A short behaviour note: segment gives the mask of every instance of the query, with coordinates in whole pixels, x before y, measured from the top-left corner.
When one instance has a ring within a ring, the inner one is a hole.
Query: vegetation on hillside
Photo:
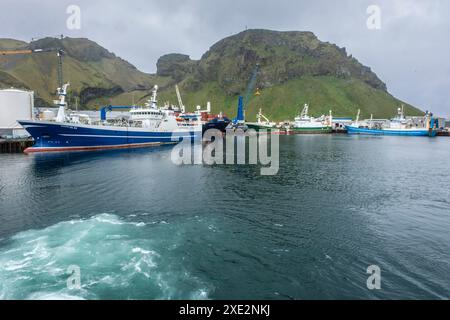
[[[255,66],[260,65],[256,85],[261,91],[261,96],[252,96],[246,110],[247,118],[253,121],[258,110],[262,108],[264,114],[277,121],[291,119],[298,114],[304,103],[310,104],[310,112],[314,115],[328,114],[331,109],[335,116],[354,116],[359,108],[365,118],[373,114],[378,119],[394,116],[397,106],[404,104],[409,115],[422,114],[420,110],[398,100],[388,93],[386,86],[371,69],[361,64],[353,57],[348,55],[345,48],[322,42],[311,32],[281,32],[265,30],[248,30],[217,42],[198,60],[191,60],[186,54],[166,54],[157,61],[157,74],[147,74],[137,70],[134,66],[90,40],[69,38],[59,39],[47,38],[29,43],[10,39],[0,39],[0,49],[49,48],[61,48],[65,52],[63,70],[65,80],[71,83],[70,101],[77,97],[82,108],[95,109],[102,105],[113,104],[123,105],[142,104],[149,98],[151,89],[156,83],[160,88],[159,102],[177,104],[174,85],[179,84],[185,105],[192,111],[198,104],[205,106],[207,101],[211,101],[214,112],[222,111],[232,117],[235,113],[238,95],[244,95],[250,77]],[[13,86],[32,89],[49,106],[53,100],[57,82],[57,58],[55,53],[37,53],[32,55],[0,56],[0,86],[7,87]]]

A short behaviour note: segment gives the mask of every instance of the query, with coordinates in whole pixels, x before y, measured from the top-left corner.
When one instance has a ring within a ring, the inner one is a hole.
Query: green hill
[[[64,81],[69,81],[71,98],[78,97],[81,104],[92,108],[91,102],[101,98],[113,99],[123,93],[135,90],[146,92],[155,84],[168,82],[164,78],[144,73],[138,70],[134,66],[98,45],[94,42],[86,39],[63,38],[65,39],[46,38],[29,43],[0,38],[0,50],[35,49],[44,49],[55,48],[62,49],[65,53],[63,59],[63,69]],[[0,86],[6,87],[13,86],[33,89],[43,104],[51,105],[55,97],[57,82],[57,72],[58,60],[55,52],[44,52],[40,53],[0,56]]]
[[[321,42],[312,32],[281,32],[265,30],[248,30],[222,40],[213,45],[199,60],[192,60],[185,54],[169,54],[161,57],[157,62],[157,74],[147,74],[139,71],[132,65],[90,40],[67,38],[61,39],[47,38],[29,43],[8,39],[0,40],[0,50],[28,48],[61,48],[65,51],[64,62],[64,79],[71,82],[71,100],[76,96],[85,108],[94,109],[106,104],[141,104],[149,97],[151,86],[158,84],[160,88],[159,101],[176,104],[174,85],[179,84],[185,105],[192,111],[198,105],[211,101],[214,112],[222,111],[232,117],[235,113],[238,95],[245,95],[250,76],[256,65],[260,66],[256,86],[260,89],[261,95],[252,95],[246,111],[248,120],[254,120],[257,110],[262,107],[264,114],[277,121],[292,119],[297,115],[304,103],[309,103],[312,115],[326,114],[331,109],[335,116],[354,116],[360,107],[365,118],[372,114],[379,119],[394,116],[397,106],[404,104],[408,115],[423,114],[420,110],[400,101],[388,93],[386,86],[371,69],[361,64],[353,57],[348,55],[345,49],[329,43]],[[55,53],[39,53],[30,55],[0,56],[0,86],[21,86],[35,90],[43,102],[50,104],[53,99],[57,81],[57,59]]]

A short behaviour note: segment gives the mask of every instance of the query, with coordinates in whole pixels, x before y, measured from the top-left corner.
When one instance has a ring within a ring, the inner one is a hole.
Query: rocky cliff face
[[[213,45],[202,57],[199,61],[192,61],[186,55],[173,54],[162,57],[158,63],[158,74],[170,76],[179,81],[190,77],[192,81],[198,81],[202,82],[217,81],[227,94],[233,95],[244,91],[250,75],[257,64],[261,65],[258,80],[258,86],[262,88],[268,88],[296,78],[307,76],[331,76],[344,79],[356,78],[362,81],[374,88],[386,91],[386,86],[371,69],[361,64],[354,58],[347,55],[346,49],[332,44],[319,41],[312,32],[281,32],[265,30],[249,30],[219,41]],[[188,80],[186,86],[193,87]]]
[[[165,55],[157,60],[157,74],[147,74],[138,70],[131,64],[89,39],[77,38],[45,38],[29,43],[11,39],[0,39],[0,50],[59,48],[65,51],[63,67],[64,79],[70,81],[69,104],[76,96],[82,107],[94,109],[106,104],[143,104],[155,83],[160,87],[159,101],[177,103],[174,86],[179,83],[185,105],[192,111],[196,105],[211,101],[215,112],[223,111],[230,115],[234,114],[238,95],[244,95],[253,70],[260,65],[256,85],[263,95],[251,97],[246,110],[247,115],[252,121],[259,108],[263,108],[265,114],[274,120],[292,119],[298,112],[298,107],[310,102],[312,114],[319,115],[333,110],[336,116],[353,116],[359,108],[364,116],[391,117],[401,102],[388,93],[385,85],[369,67],[363,65],[341,48],[333,44],[322,42],[311,32],[282,32],[266,30],[248,30],[216,42],[199,60],[191,60],[188,55],[178,53]],[[28,55],[0,56],[0,87],[15,87],[35,90],[37,98],[37,105],[51,104],[55,96],[58,60],[54,52]],[[420,114],[419,110],[405,104],[407,114]]]

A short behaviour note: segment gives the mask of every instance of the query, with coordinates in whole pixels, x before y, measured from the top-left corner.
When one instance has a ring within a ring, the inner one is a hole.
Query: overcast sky
[[[175,52],[188,54],[194,59],[199,59],[204,52],[218,40],[248,28],[260,28],[284,31],[289,30],[312,31],[323,41],[328,41],[347,48],[347,52],[372,68],[387,85],[389,92],[399,98],[425,109],[429,109],[440,115],[450,115],[450,17],[450,0],[317,0],[313,1],[293,0],[187,0],[183,1],[173,0],[113,0],[68,0],[0,0],[0,37],[29,41],[33,38],[62,34],[73,37],[88,37],[146,72],[156,72],[156,60],[163,54]],[[371,5],[378,5],[381,10],[381,30],[370,30],[367,26],[367,8]],[[77,5],[81,10],[81,29],[69,30],[66,22],[69,16],[66,12],[68,5]]]

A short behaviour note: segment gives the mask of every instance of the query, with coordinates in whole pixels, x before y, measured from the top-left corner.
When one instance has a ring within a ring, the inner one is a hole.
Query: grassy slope
[[[396,114],[396,109],[402,102],[396,99],[384,91],[375,89],[360,80],[345,80],[326,76],[321,77],[305,77],[289,81],[283,84],[264,90],[261,96],[253,98],[250,102],[247,113],[252,121],[260,107],[263,109],[263,113],[277,121],[291,119],[298,114],[305,103],[310,104],[310,111],[311,115],[318,116],[329,113],[331,109],[334,116],[356,116],[356,110],[360,108],[362,117],[370,117],[371,112],[377,118],[389,118]],[[422,114],[419,110],[404,103],[407,115],[413,115]]]
[[[359,107],[362,111],[362,117],[369,117],[372,112],[376,118],[388,118],[394,115],[401,102],[385,92],[373,88],[359,80],[347,80],[324,76],[325,77],[305,77],[293,80],[265,89],[260,97],[252,97],[246,112],[248,121],[254,121],[259,108],[263,108],[263,113],[275,121],[293,119],[299,112],[304,103],[309,103],[311,115],[327,114],[330,108],[335,116],[354,116]],[[159,98],[160,105],[169,100],[171,104],[177,104],[175,92],[170,78],[146,74],[129,66],[118,58],[110,59],[103,58],[99,61],[85,63],[65,55],[63,64],[65,80],[71,82],[71,92],[77,92],[86,87],[95,87],[110,88],[118,84],[128,91],[113,97],[104,97],[90,101],[86,108],[95,109],[106,104],[130,105],[134,99],[136,104],[143,104],[149,95],[148,91],[135,90],[136,86],[150,87],[156,83],[161,87]],[[11,83],[31,88],[41,97],[50,103],[55,98],[57,58],[54,53],[37,54],[8,57],[0,57],[0,86],[11,86]],[[216,82],[206,82],[201,89],[194,92],[182,91],[183,101],[189,110],[194,110],[196,105],[206,106],[206,101],[211,101],[214,113],[222,111],[232,118],[236,114],[237,96],[227,96]],[[0,39],[0,49],[15,49],[23,47],[27,43],[14,40]],[[420,112],[405,103],[407,115],[421,114]]]
[[[79,93],[83,88],[92,87],[110,88],[119,85],[127,89],[131,89],[133,85],[140,84],[150,88],[152,84],[166,83],[168,81],[163,78],[149,75],[133,69],[125,67],[115,59],[102,59],[102,61],[90,63],[83,63],[70,57],[64,57],[63,70],[64,80],[71,83],[70,91]],[[57,59],[55,54],[49,53],[31,55],[24,55],[17,58],[17,63],[4,72],[8,74],[24,83],[28,87],[32,88],[44,99],[49,102],[55,99],[54,93],[57,85]],[[91,107],[97,103],[93,101],[87,107]]]
[[[18,40],[13,39],[9,39],[3,38],[4,39],[0,39],[0,50],[12,50],[24,48],[27,44],[26,42]]]
[[[87,109],[99,109],[99,107],[111,104],[114,105],[132,105],[133,100],[136,105],[143,105],[150,97],[151,92],[143,90],[131,90],[112,97],[104,97],[96,99],[91,100],[85,107]],[[170,82],[170,78],[166,77],[162,77],[154,75],[148,75],[148,87],[153,87],[153,85],[157,85],[161,87],[165,87]],[[160,96],[160,102],[162,103],[165,101]],[[175,100],[171,100],[172,103],[175,104]]]
[[[71,83],[70,91],[78,93],[84,88],[88,87],[111,88],[116,86],[120,86],[126,91],[131,91],[139,87],[150,87],[155,84],[160,84],[164,85],[168,80],[141,72],[119,58],[103,58],[97,61],[80,61],[66,54],[63,59],[63,68],[64,80]],[[58,60],[55,53],[37,53],[28,55],[0,56],[0,87],[8,87],[13,83],[17,88],[26,87],[31,88],[42,98],[51,104],[55,98],[54,94],[56,90],[57,82],[57,66]],[[11,50],[23,48],[27,46],[26,42],[9,39],[0,39],[0,50]],[[69,39],[73,46],[81,43],[77,49],[82,50],[85,41],[78,39]],[[94,100],[87,107],[91,108],[97,104]]]
[[[310,103],[310,113],[317,116],[326,113],[331,109],[335,116],[354,116],[357,109],[361,108],[363,117],[369,117],[372,112],[376,118],[386,118],[392,116],[400,102],[390,95],[380,90],[376,90],[359,80],[345,80],[332,77],[306,77],[289,81],[264,90],[261,96],[252,98],[246,112],[248,120],[253,121],[259,108],[263,108],[263,113],[275,121],[280,121],[294,118],[304,103]],[[78,92],[85,86],[96,86],[110,88],[115,84],[108,79],[113,79],[126,87],[133,83],[143,83],[147,86],[157,84],[164,89],[160,92],[159,100],[161,104],[168,100],[173,104],[178,104],[173,86],[167,87],[170,78],[153,76],[127,69],[121,66],[114,66],[118,61],[107,59],[87,65],[69,57],[64,58],[64,73],[65,79],[71,82],[71,90]],[[12,68],[7,70],[9,74],[37,92],[44,100],[51,101],[55,98],[52,94],[56,87],[56,57],[51,52],[38,55],[22,56],[17,64]],[[214,112],[222,111],[229,116],[234,116],[236,112],[237,97],[226,95],[216,82],[209,82],[196,92],[186,92],[182,90],[183,101],[189,110],[193,110],[198,103],[204,107],[207,101],[211,101]],[[149,91],[132,90],[111,98],[107,97],[93,100],[86,107],[90,109],[94,109],[101,105],[114,104],[119,105],[132,103],[134,97],[135,104],[142,104],[148,97]],[[421,113],[405,103],[407,114],[412,115]]]
[[[361,108],[361,117],[370,117],[371,112],[377,118],[390,118],[396,114],[396,109],[400,104],[404,104],[407,115],[418,115],[422,114],[419,110],[396,99],[383,91],[374,89],[360,80],[345,80],[332,77],[306,77],[294,80],[263,90],[261,96],[253,96],[246,111],[247,121],[254,121],[259,108],[263,108],[263,113],[271,119],[275,121],[292,120],[300,111],[304,103],[310,103],[310,115],[319,116],[332,110],[334,116],[346,116],[355,117],[357,108]],[[237,97],[226,96],[216,83],[209,83],[197,92],[182,92],[183,100],[189,111],[194,109],[195,105],[200,104],[204,107],[207,101],[211,101],[213,112],[217,113],[221,111],[230,116],[235,116],[237,105]],[[169,100],[172,104],[177,104],[174,89],[161,91],[159,98],[160,102]]]

